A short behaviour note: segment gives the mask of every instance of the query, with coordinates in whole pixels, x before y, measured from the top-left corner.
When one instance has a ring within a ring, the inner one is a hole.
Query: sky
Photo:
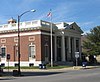
[[[5,24],[6,24],[8,20],[12,18],[12,17],[17,20],[18,15],[20,15],[24,12],[28,10],[29,10],[33,9],[37,11],[33,13],[31,12],[28,13],[23,15],[21,18],[21,21],[25,21],[36,20],[41,20],[50,21],[50,20],[47,16],[47,15],[51,8],[52,10],[52,22],[56,23],[57,22],[76,22],[78,25],[83,31],[85,33],[89,32],[89,31],[95,27],[100,25],[100,0],[1,0],[0,3],[0,25]]]

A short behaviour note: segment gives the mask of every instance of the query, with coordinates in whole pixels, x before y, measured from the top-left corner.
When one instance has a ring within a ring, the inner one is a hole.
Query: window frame
[[[35,58],[36,56],[36,48],[35,44],[31,44],[30,46],[29,44],[29,57],[31,58]],[[33,47],[33,51],[32,49]]]
[[[6,57],[6,46],[1,46],[0,49],[1,57],[4,58]],[[5,49],[4,52],[5,52],[3,56],[2,51],[3,47]]]

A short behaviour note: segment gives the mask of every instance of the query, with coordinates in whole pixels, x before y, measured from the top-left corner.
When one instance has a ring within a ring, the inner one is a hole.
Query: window
[[[79,40],[76,40],[76,51],[79,52]]]
[[[14,40],[14,42],[18,42],[18,37],[15,37]]]
[[[29,41],[35,41],[35,36],[29,36]]]
[[[48,57],[49,55],[49,48],[47,44],[45,44],[44,48],[45,52],[44,50],[45,57]]]
[[[57,47],[60,48],[61,48],[61,37],[57,37]]]
[[[18,56],[18,46],[14,46],[14,49],[15,57]]]
[[[8,26],[9,25],[4,25],[4,28],[7,28]]]
[[[12,27],[16,27],[16,23],[14,23],[13,22]]]
[[[1,43],[6,43],[6,39],[1,39]]]
[[[31,22],[27,22],[24,24],[28,25],[31,25]]]
[[[6,48],[5,47],[1,47],[1,57],[5,57],[6,53]]]
[[[33,21],[32,24],[37,24],[37,21]]]
[[[49,37],[47,36],[44,37],[46,42],[47,41],[49,40]]]
[[[35,45],[31,44],[33,45],[29,45],[29,57],[35,58],[36,53],[34,52],[36,52],[35,49]]]

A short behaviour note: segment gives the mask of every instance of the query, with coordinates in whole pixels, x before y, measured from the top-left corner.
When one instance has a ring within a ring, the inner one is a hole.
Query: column
[[[72,59],[75,58],[75,40],[73,36],[72,39]]]
[[[61,45],[62,53],[62,61],[65,61],[65,38],[63,34],[62,36],[62,47]]]
[[[71,47],[70,42],[71,44],[70,39],[70,37],[68,35],[68,42],[67,43],[68,47],[67,56],[67,60],[70,61],[71,59]]]
[[[81,39],[79,37],[79,52],[80,56],[79,56],[81,60],[82,47],[81,46]]]
[[[74,36],[74,52],[76,52],[76,38]]]
[[[54,47],[55,45],[55,54],[54,58],[55,56],[55,61],[57,61],[57,36],[55,36],[54,43],[55,41],[54,45],[55,43]]]

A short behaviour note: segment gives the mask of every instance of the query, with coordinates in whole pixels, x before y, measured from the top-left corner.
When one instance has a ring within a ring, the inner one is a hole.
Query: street
[[[28,72],[24,73],[23,72],[24,76],[18,77],[14,77],[12,76],[13,77],[8,76],[10,77],[2,77],[4,78],[0,77],[0,82],[2,81],[3,82],[7,82],[5,81],[12,82],[100,82],[100,68],[96,68],[92,69],[88,69],[74,70],[66,70],[59,72],[34,72],[26,73]]]

